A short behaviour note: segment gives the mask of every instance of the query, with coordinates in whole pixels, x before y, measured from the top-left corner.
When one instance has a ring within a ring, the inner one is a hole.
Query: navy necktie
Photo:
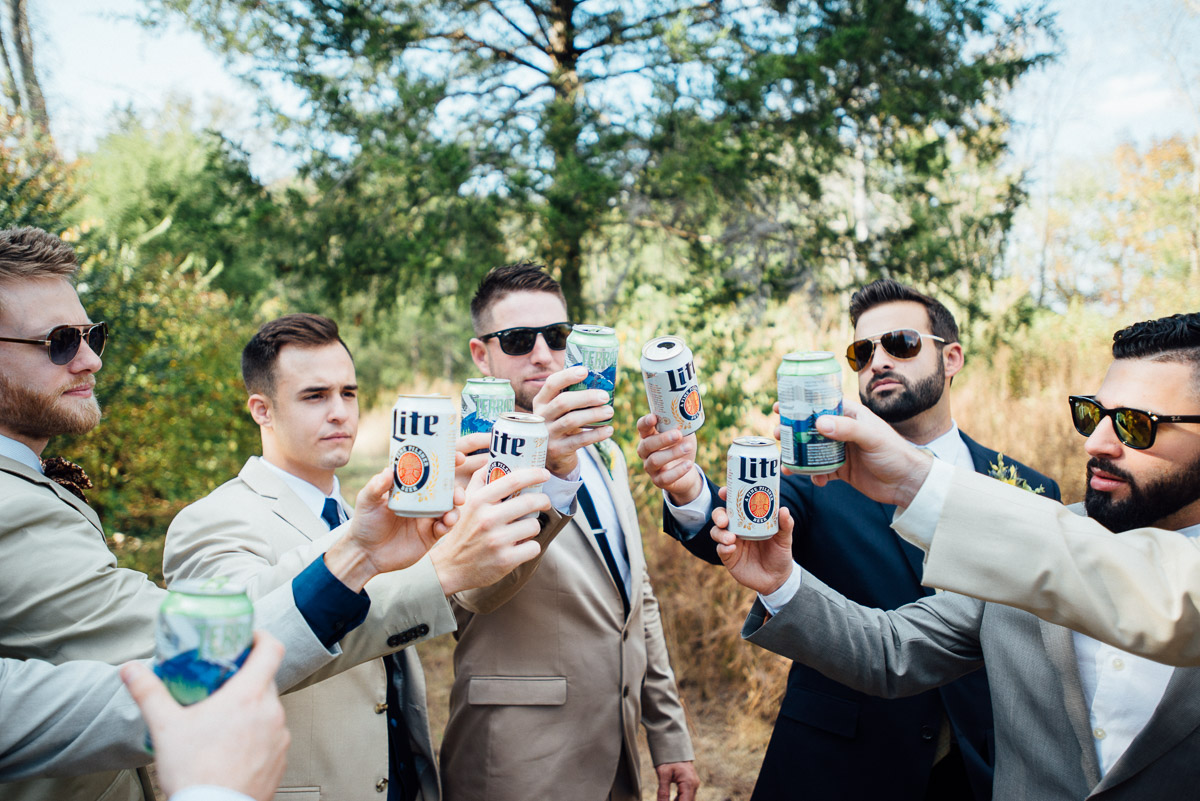
[[[581,484],[577,494],[577,498],[597,541],[605,563],[611,574],[621,597],[624,612],[627,618],[630,611],[630,602],[626,592],[625,586],[608,540],[605,529],[601,527],[594,504],[585,484]]]
[[[336,528],[342,523],[339,506],[334,498],[326,498],[324,504],[321,514],[321,517],[328,526],[331,531]]]

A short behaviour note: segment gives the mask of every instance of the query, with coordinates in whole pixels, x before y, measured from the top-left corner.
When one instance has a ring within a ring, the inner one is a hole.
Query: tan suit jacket
[[[314,556],[313,545],[330,534],[327,527],[259,457],[250,457],[235,480],[231,480],[180,512],[169,528],[164,554],[164,573],[169,586],[180,579],[225,576],[247,586],[253,599],[287,580],[288,568],[282,563],[307,562]],[[282,801],[376,801],[389,776],[387,714],[387,673],[382,660],[373,660],[282,699],[292,737],[278,799]],[[402,684],[403,717],[411,735],[410,745],[417,761],[422,801],[438,801],[440,790],[427,714],[424,675],[415,648],[393,654]],[[401,571],[396,578],[402,580],[409,571]],[[375,588],[372,582],[367,589],[373,597]],[[410,569],[415,576],[424,567]]]
[[[76,659],[89,659],[113,664],[153,656],[155,620],[166,593],[138,572],[119,568],[107,546],[100,521],[92,509],[52,481],[16,461],[0,456],[0,657],[43,660],[57,664]],[[430,632],[406,644],[453,629],[454,621],[434,574],[431,581],[405,582],[399,587],[371,588],[372,606],[367,621],[339,643],[343,654],[302,682],[307,684],[403,647],[398,633],[426,623]],[[139,801],[153,798],[149,787],[134,770],[88,774],[70,779],[36,780],[0,785],[0,797],[7,801]],[[446,608],[442,614],[429,613],[438,602]],[[308,564],[296,562],[293,574]],[[385,612],[394,609],[392,621]]]
[[[446,801],[526,801],[530,799],[570,799],[574,801],[604,801],[614,784],[623,751],[628,774],[621,782],[641,792],[635,727],[644,724],[654,764],[693,760],[692,747],[664,641],[658,605],[647,576],[635,507],[628,486],[625,462],[615,448],[611,476],[604,476],[624,529],[634,591],[629,615],[626,620],[620,594],[581,512],[559,527],[543,527],[541,558],[520,567],[499,585],[454,596],[459,625],[450,715],[442,750],[443,783]]]
[[[1147,528],[1112,534],[1100,524],[1054,502],[994,480],[956,469],[925,562],[923,583],[1023,609],[1047,621],[1078,631],[1128,651],[1176,666],[1200,666],[1200,542],[1174,532]]]

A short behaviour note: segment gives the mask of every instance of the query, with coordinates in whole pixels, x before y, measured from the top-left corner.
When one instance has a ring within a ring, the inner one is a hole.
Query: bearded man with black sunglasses
[[[988,682],[983,670],[908,698],[892,700],[869,696],[797,663],[789,673],[787,689],[752,797],[753,801],[784,801],[799,797],[902,801],[953,801],[990,799],[994,758]],[[942,460],[987,474],[1000,456],[960,432],[951,414],[950,384],[965,362],[954,318],[941,302],[889,279],[866,285],[852,296],[849,311],[856,336],[845,355],[858,376],[860,399],[914,446],[926,448]],[[782,478],[780,504],[797,523],[792,549],[798,563],[851,599],[872,607],[892,609],[932,593],[921,586],[922,553],[897,538],[889,529],[894,507],[875,502],[843,483],[818,491],[809,477],[793,475]],[[696,436],[681,437],[678,431],[657,434],[652,414],[639,420],[639,453],[653,482],[665,492],[664,530],[700,559],[721,564],[710,533],[715,510],[725,513],[717,488],[695,464]],[[1054,481],[1005,456],[1020,477],[1055,500],[1060,496]]]

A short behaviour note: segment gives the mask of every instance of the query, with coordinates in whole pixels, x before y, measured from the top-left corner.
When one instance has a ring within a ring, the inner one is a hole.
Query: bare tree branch
[[[504,12],[494,0],[486,0],[488,6],[507,24],[532,46],[540,50],[545,50],[548,46],[548,39],[546,43],[538,42],[536,38],[522,28]]]
[[[434,34],[434,36],[452,41],[463,42],[473,45],[477,48],[490,50],[502,60],[521,65],[537,72],[547,77],[551,77],[549,71],[532,63],[511,50],[477,39],[469,35],[462,28],[458,30]]]
[[[0,28],[0,61],[4,69],[2,88],[3,94],[11,104],[11,114],[19,114],[22,110],[22,104],[15,77],[4,40],[3,30]]]
[[[48,130],[48,117],[43,95],[34,66],[32,38],[29,31],[26,9],[26,0],[8,0],[11,28],[21,70],[21,84],[24,89],[31,120],[43,130]]]

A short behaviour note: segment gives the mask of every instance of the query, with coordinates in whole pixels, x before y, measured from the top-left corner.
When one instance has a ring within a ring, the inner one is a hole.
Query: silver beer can
[[[696,432],[702,427],[705,417],[691,351],[680,338],[667,336],[653,339],[643,347],[640,363],[650,410],[658,419],[656,429],[659,433],[680,428],[685,436]]]
[[[387,507],[400,517],[435,517],[453,509],[455,462],[455,446],[459,425],[457,404],[449,396],[433,395],[400,395],[394,405],[390,456],[394,483]]]
[[[527,413],[509,412],[501,414],[493,426],[489,454],[490,458],[485,470],[485,484],[500,479],[515,470],[532,467],[541,468],[545,466],[548,447],[548,430],[543,417]],[[538,493],[542,491],[544,484],[537,484],[520,491],[516,495]],[[534,517],[537,513],[531,513],[528,517]]]
[[[751,436],[735,439],[728,452],[726,484],[727,490],[726,508],[729,516],[729,530],[740,538],[750,540],[766,540],[778,533],[778,510],[780,463],[779,452],[774,439]]]

